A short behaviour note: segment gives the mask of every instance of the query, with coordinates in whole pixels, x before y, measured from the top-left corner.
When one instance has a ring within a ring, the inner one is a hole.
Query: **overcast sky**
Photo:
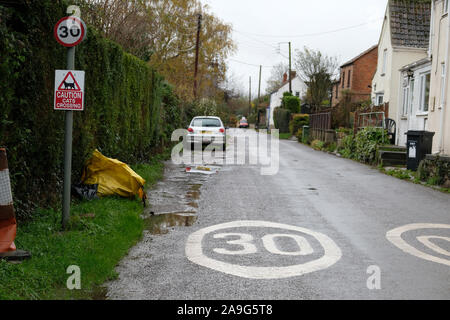
[[[277,54],[278,43],[291,41],[293,48],[293,57],[296,49],[301,49],[305,46],[318,50],[327,55],[336,56],[341,63],[346,62],[372,46],[378,43],[386,7],[387,0],[200,0],[209,6],[211,11],[226,23],[230,23],[234,27],[233,38],[238,46],[238,50],[229,60],[230,73],[234,75],[248,92],[248,77],[252,77],[253,95],[257,94],[257,86],[259,71],[259,65],[263,65],[262,92],[265,92],[267,78],[270,76],[271,66],[283,61],[288,62],[288,44],[280,44],[281,54]],[[254,64],[258,66],[250,66],[242,63]]]

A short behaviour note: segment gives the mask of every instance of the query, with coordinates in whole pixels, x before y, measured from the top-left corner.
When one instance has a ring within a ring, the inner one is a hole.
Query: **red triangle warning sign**
[[[68,72],[61,84],[59,85],[58,90],[81,91],[81,89],[72,73],[73,72]],[[70,80],[69,78],[70,76]]]

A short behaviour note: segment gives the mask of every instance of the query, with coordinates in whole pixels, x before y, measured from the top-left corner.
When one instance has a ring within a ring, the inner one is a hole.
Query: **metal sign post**
[[[65,231],[70,218],[71,185],[72,159],[72,150],[73,128],[73,111],[65,111],[65,135],[64,158],[64,180],[63,199],[63,203],[62,226]],[[68,48],[67,55],[67,70],[75,70],[75,47],[70,47],[72,48]]]
[[[87,30],[85,24],[80,18],[80,11],[78,7],[74,6],[70,6],[66,12],[72,16],[61,19],[56,25],[54,29],[54,34],[57,41],[63,46],[68,47],[67,54],[67,70],[75,70],[75,47],[82,42],[86,35]],[[65,128],[64,163],[64,177],[62,215],[62,226],[64,230],[66,229],[70,218],[71,186],[72,158],[72,145],[73,123],[73,110],[65,110]]]

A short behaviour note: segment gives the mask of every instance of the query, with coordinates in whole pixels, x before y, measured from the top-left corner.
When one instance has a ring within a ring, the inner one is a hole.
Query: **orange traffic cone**
[[[0,148],[0,259],[13,260],[22,260],[31,256],[28,252],[26,252],[17,250],[14,242],[17,230],[17,225],[14,211],[12,194],[11,189],[9,172],[7,158],[5,149]]]

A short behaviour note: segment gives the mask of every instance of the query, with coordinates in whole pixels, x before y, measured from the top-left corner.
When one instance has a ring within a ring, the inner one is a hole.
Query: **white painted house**
[[[402,107],[402,99],[404,76],[400,70],[406,65],[412,64],[428,57],[429,35],[430,28],[431,6],[429,3],[421,3],[413,1],[393,0],[389,0],[388,3],[378,47],[378,62],[377,69],[372,82],[372,100],[375,105],[380,105],[385,103],[389,103],[389,117],[395,120],[397,124],[397,145],[404,145],[406,142],[406,138],[403,133],[409,126]]]
[[[450,98],[450,60],[450,33],[449,10],[449,0],[432,0],[432,9],[430,47],[429,54],[432,59],[430,91],[429,96],[429,115],[427,125],[427,130],[435,133],[433,141],[433,153],[450,155],[450,108],[449,104]]]
[[[274,114],[274,110],[279,107],[281,107],[283,95],[285,92],[289,92],[289,81],[284,81],[285,83],[279,90],[271,94],[270,99],[270,103],[269,107],[267,111],[267,119],[268,127],[274,128],[274,120],[273,118]],[[306,86],[302,80],[297,76],[292,79],[292,94],[300,98],[304,96],[307,90]],[[285,78],[286,80],[286,75]]]
[[[429,102],[430,92],[431,67],[432,63],[431,59],[428,57],[405,66],[400,70],[401,74],[400,81],[400,102],[398,128],[398,145],[406,145],[407,138],[406,133],[411,130],[418,131],[428,131],[428,120],[430,108]]]
[[[449,75],[446,67],[448,63],[450,46],[450,29],[448,15],[448,6],[449,0],[433,0],[431,7],[431,16],[430,33],[428,54],[426,58],[405,66],[401,70],[401,89],[400,102],[402,106],[400,116],[399,134],[401,144],[406,143],[405,134],[408,130],[427,131],[434,132],[433,147],[433,153],[450,154],[450,115],[448,111],[448,100],[450,93],[448,79]]]

